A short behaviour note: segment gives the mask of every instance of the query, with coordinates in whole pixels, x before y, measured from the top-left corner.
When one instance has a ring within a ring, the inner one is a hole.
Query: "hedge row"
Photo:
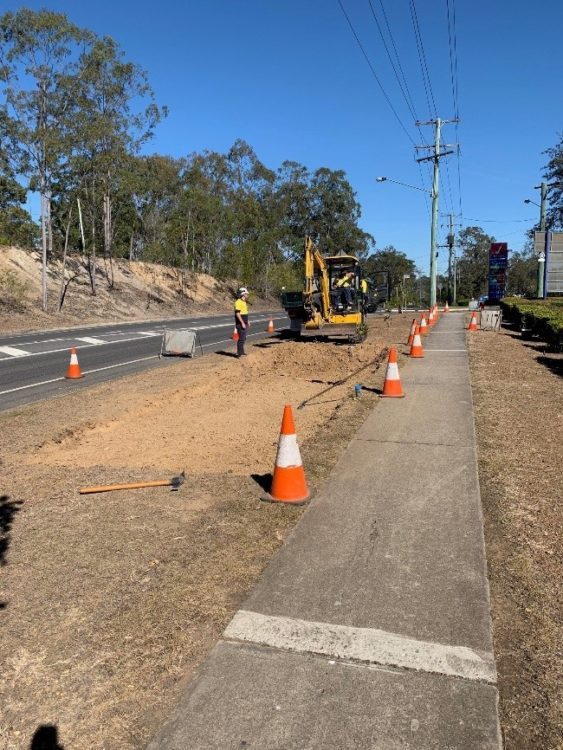
[[[537,335],[550,344],[557,346],[563,346],[563,298],[550,298],[546,300],[530,300],[513,297],[503,298],[500,303],[504,318],[513,323],[520,326],[522,330],[527,330]]]

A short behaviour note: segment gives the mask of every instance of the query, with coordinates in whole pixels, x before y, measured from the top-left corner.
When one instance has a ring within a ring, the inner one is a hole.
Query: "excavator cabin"
[[[305,283],[303,292],[285,292],[282,296],[282,304],[291,320],[291,331],[296,335],[317,337],[321,336],[344,337],[351,341],[359,341],[364,335],[365,314],[364,296],[361,290],[362,271],[358,259],[354,256],[342,253],[324,258],[316,246],[308,236],[305,243],[304,265],[305,269]]]

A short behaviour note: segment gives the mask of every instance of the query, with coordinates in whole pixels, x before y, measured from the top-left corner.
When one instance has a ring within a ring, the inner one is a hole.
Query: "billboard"
[[[544,296],[550,295],[563,295],[563,232],[550,231],[546,232],[535,231],[534,234],[534,250],[539,260],[545,260],[546,264],[544,270]]]
[[[497,243],[491,243],[489,253],[488,293],[488,297],[489,301],[497,301],[505,296],[506,280],[506,273],[508,258],[508,247],[506,242],[499,242]]]

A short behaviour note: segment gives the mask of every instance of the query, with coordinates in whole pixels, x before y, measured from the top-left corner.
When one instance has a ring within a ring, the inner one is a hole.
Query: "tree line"
[[[117,257],[161,262],[187,270],[240,279],[264,293],[296,281],[295,259],[301,256],[304,234],[311,234],[326,254],[341,249],[365,257],[373,244],[373,238],[357,225],[362,211],[344,171],[321,167],[312,171],[297,162],[285,161],[274,170],[263,164],[249,144],[238,139],[226,153],[207,151],[176,158],[160,154],[142,155],[159,122],[168,114],[166,107],[158,105],[144,70],[127,59],[115,40],[75,26],[63,13],[23,9],[0,16],[0,78],[4,100],[0,105],[0,242],[40,247],[43,261],[43,308],[47,308],[47,267],[53,256],[65,259],[70,252],[80,252],[89,273],[93,295],[100,278],[112,286],[112,260]],[[41,202],[39,229],[24,208],[28,189],[39,194]],[[98,258],[104,258],[103,272]]]

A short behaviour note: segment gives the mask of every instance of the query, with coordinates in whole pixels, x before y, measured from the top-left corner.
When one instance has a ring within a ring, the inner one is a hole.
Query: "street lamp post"
[[[434,174],[433,187],[431,191],[383,176],[376,177],[376,182],[390,182],[431,195],[432,201],[431,247],[430,262],[430,305],[434,304],[436,300],[436,282],[437,260],[436,244],[437,230],[438,205],[437,200],[438,191],[437,180],[438,180],[436,168]]]

